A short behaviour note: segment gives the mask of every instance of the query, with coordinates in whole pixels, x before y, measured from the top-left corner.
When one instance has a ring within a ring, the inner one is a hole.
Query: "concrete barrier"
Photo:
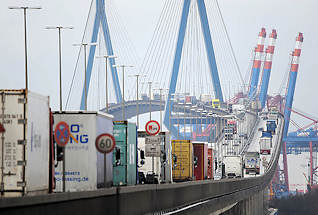
[[[262,176],[253,178],[232,179],[228,179],[217,181],[199,181],[171,184],[149,185],[143,185],[127,187],[115,187],[107,189],[102,189],[94,191],[67,193],[62,193],[39,196],[28,196],[20,198],[0,198],[0,215],[16,215],[30,214],[34,215],[69,214],[83,215],[108,214],[128,214],[133,215],[175,210],[175,209],[202,202],[205,202],[187,210],[187,212],[196,211],[208,212],[210,213],[249,198],[263,190],[268,186],[275,172],[279,156],[282,138],[279,138],[277,146],[275,150],[275,155],[269,165],[268,172]],[[278,129],[282,132],[282,126]]]

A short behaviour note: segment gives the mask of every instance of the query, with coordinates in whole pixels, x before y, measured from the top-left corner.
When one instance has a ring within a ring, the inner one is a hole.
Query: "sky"
[[[8,6],[42,6],[43,10],[29,11],[28,16],[29,85],[30,90],[51,97],[50,103],[54,111],[58,108],[59,95],[58,74],[58,54],[57,31],[51,30],[44,30],[45,26],[59,25],[68,26],[73,26],[75,30],[67,30],[62,33],[63,59],[63,97],[64,103],[70,84],[79,48],[71,45],[81,42],[91,0],[85,0],[1,0],[0,13],[1,38],[0,43],[0,61],[1,75],[0,84],[2,89],[19,89],[24,87],[24,56],[23,23],[22,11],[8,10]],[[317,0],[219,0],[220,6],[233,48],[243,75],[247,72],[251,58],[251,50],[256,44],[258,33],[262,27],[266,27],[268,35],[272,28],[277,29],[278,35],[269,89],[269,93],[277,93],[286,71],[288,71],[289,55],[294,47],[296,35],[300,32],[304,33],[303,51],[301,57],[298,77],[294,99],[294,107],[318,117],[317,87],[318,75],[318,61],[316,60],[318,43],[317,12],[318,4]],[[139,58],[143,59],[165,1],[161,0],[116,0],[115,2],[130,38],[136,48]],[[303,183],[304,179],[301,175],[299,180],[292,183]],[[295,117],[302,126],[307,122]]]
[[[71,45],[81,42],[91,0],[53,0],[2,0],[0,10],[1,39],[0,46],[3,51],[0,54],[1,80],[0,79],[1,88],[24,88],[24,61],[23,20],[22,11],[14,10],[8,10],[8,6],[42,6],[43,10],[29,11],[28,16],[29,83],[30,90],[50,96],[53,109],[58,109],[58,56],[57,31],[43,29],[47,26],[57,25],[74,26],[74,30],[67,30],[62,33],[63,59],[63,98],[65,99],[69,88],[79,48]],[[278,37],[269,89],[269,93],[277,93],[285,73],[288,69],[289,55],[293,49],[297,32],[304,32],[304,43],[294,100],[294,106],[313,115],[318,116],[317,102],[315,95],[316,83],[318,79],[318,74],[315,70],[318,63],[315,58],[318,45],[318,30],[315,23],[318,18],[316,11],[318,4],[316,0],[306,0],[302,1],[294,0],[227,0],[223,1],[219,0],[220,6],[238,62],[243,75],[247,72],[251,57],[251,50],[256,45],[257,35],[261,27],[266,27],[268,35],[272,28],[277,29]],[[132,42],[136,48],[139,58],[143,59],[165,1],[161,0],[116,0],[112,0],[116,5]]]

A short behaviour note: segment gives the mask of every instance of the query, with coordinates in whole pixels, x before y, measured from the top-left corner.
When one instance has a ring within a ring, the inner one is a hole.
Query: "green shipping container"
[[[137,133],[136,124],[125,121],[114,121],[113,123],[114,125],[113,132],[116,142],[116,147],[113,152],[113,183],[115,186],[122,185],[136,185],[136,174],[137,168],[136,164],[137,146],[137,136],[136,138]],[[116,158],[116,153],[118,159],[119,149],[120,151],[120,158],[118,161]]]

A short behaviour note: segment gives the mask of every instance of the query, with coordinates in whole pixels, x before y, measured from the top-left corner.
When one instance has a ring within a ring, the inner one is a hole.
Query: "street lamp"
[[[58,30],[59,52],[59,77],[60,93],[60,111],[62,111],[62,68],[61,63],[62,65],[61,61],[62,63],[61,56],[62,58],[61,49],[61,30],[64,29],[75,29],[71,26],[67,27],[61,26],[47,26],[45,29],[51,30],[56,29]]]
[[[152,95],[151,97],[152,93],[152,84],[159,84],[159,82],[147,81],[149,82],[142,82],[144,85],[144,83],[148,83],[149,87],[148,86],[149,90],[149,115],[151,121],[152,119],[152,114],[151,103],[151,99]]]
[[[24,35],[25,51],[25,86],[26,92],[28,89],[28,69],[27,52],[27,28],[26,21],[27,23],[26,16],[27,10],[31,10],[42,9],[41,7],[25,7],[27,6],[19,7],[11,7],[13,6],[7,8],[12,9],[14,9],[23,10],[24,14]]]
[[[153,90],[159,90],[159,95],[160,93],[159,97],[160,95],[160,131],[162,131],[163,124],[162,123],[162,91],[170,90],[167,88],[158,88]]]
[[[105,82],[106,86],[105,84],[106,92],[106,113],[108,113],[108,105],[109,107],[108,102],[108,74],[107,70],[108,64],[108,59],[112,59],[117,58],[117,56],[111,55],[106,55],[102,56],[98,56],[97,58],[104,58],[105,60]]]
[[[137,124],[138,129],[139,127],[139,78],[142,77],[146,77],[146,75],[143,75],[137,74],[135,75],[131,75],[128,77],[136,77],[136,102],[137,104],[136,108]]]
[[[123,81],[122,86],[123,84],[122,97],[122,118],[124,119],[122,119],[124,122],[125,118],[125,110],[124,106],[125,104],[124,97],[125,99],[124,94],[125,90],[124,86],[125,88],[125,83],[124,79],[125,75],[124,76],[125,71],[125,68],[128,67],[134,67],[131,65],[113,65],[113,67],[121,67],[122,69],[123,76],[123,80],[121,81]]]
[[[83,46],[84,48],[84,88],[85,90],[84,89],[85,96],[84,94],[85,98],[85,110],[87,110],[87,76],[86,78],[87,74],[87,60],[86,58],[87,46],[97,46],[97,43],[81,43],[79,44],[72,44],[75,46]]]

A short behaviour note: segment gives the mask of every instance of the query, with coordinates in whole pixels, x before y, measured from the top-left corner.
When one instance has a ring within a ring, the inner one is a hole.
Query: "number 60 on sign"
[[[115,138],[110,134],[104,133],[106,134],[102,134],[97,137],[95,142],[96,148],[99,152],[104,153],[108,153],[112,152],[115,147]]]

